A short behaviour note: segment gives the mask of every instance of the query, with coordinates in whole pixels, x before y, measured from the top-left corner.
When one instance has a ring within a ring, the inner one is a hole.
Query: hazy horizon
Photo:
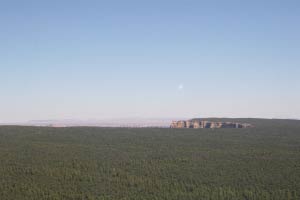
[[[0,21],[1,27],[0,44],[0,123],[26,122],[32,120],[94,119],[165,118],[224,117],[235,118],[277,118],[300,119],[300,13],[300,2],[292,0],[284,1],[251,1],[241,2],[232,0],[226,1],[142,1],[47,1],[29,0],[27,1],[1,1],[0,6]]]
[[[169,126],[172,121],[187,120],[199,118],[200,119],[229,119],[227,120],[234,119],[263,119],[270,120],[274,119],[283,120],[300,120],[300,119],[296,118],[275,118],[253,117],[207,117],[203,116],[199,117],[172,117],[150,118],[145,118],[139,117],[141,118],[135,117],[137,118],[131,117],[133,118],[114,118],[82,119],[78,118],[60,119],[44,119],[20,121],[12,121],[0,122],[0,125],[34,125],[45,124],[49,125],[50,124],[54,125],[57,124],[66,125],[70,124],[79,125],[86,125],[88,126],[92,124],[102,125],[105,124],[113,124],[117,125],[132,124],[141,124],[139,125],[146,124],[164,124]]]

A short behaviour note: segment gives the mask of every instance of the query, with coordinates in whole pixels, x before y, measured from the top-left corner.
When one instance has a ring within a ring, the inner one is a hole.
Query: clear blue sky
[[[1,0],[0,8],[0,122],[24,121],[34,119],[62,119],[67,118],[88,119],[141,117],[145,118],[182,117],[253,117],[300,118],[300,0],[262,0],[236,1],[164,0],[118,0],[26,0]]]

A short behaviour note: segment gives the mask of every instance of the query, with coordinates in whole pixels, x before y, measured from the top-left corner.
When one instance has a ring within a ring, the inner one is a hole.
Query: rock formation
[[[245,123],[229,122],[214,122],[210,121],[192,120],[181,120],[179,121],[173,121],[170,127],[171,128],[192,128],[196,129],[201,128],[212,128],[210,129],[217,128],[248,128],[253,126],[250,124]]]

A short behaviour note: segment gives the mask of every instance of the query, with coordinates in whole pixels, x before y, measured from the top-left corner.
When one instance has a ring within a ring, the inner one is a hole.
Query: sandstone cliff
[[[214,122],[210,121],[192,120],[182,120],[178,121],[173,121],[170,127],[171,128],[195,128],[193,129],[202,128],[248,128],[253,126],[250,124],[245,123],[229,122]]]

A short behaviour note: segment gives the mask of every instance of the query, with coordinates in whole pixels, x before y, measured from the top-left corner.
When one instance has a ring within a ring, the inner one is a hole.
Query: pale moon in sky
[[[180,91],[183,90],[184,87],[183,84],[180,84],[178,87],[179,92]]]

